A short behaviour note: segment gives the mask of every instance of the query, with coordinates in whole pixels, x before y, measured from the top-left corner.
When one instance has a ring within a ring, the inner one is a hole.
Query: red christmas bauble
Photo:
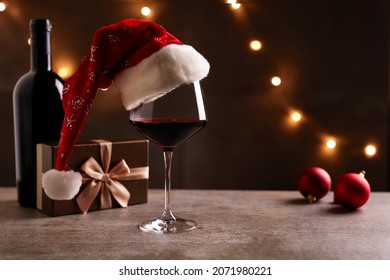
[[[299,192],[312,203],[317,201],[324,197],[331,189],[331,178],[327,171],[319,167],[308,167],[301,171],[299,176],[297,184]]]
[[[356,173],[348,173],[341,176],[338,180],[335,186],[334,191],[334,202],[352,210],[356,209],[364,205],[368,200],[370,196],[371,191],[369,183],[363,176]]]

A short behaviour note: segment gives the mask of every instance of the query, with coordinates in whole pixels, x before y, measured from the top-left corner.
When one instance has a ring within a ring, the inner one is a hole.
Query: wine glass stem
[[[171,150],[164,150],[164,154],[165,174],[165,202],[164,211],[162,217],[163,220],[177,220],[171,211],[170,199],[171,179],[171,173],[172,163],[173,151]]]

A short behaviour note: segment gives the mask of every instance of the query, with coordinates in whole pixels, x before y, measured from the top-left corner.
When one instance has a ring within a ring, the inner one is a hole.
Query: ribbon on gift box
[[[92,156],[82,165],[81,170],[86,174],[83,174],[83,183],[87,183],[86,187],[82,190],[76,199],[80,209],[85,215],[100,192],[100,208],[105,209],[112,208],[112,203],[111,194],[122,207],[127,207],[130,196],[130,192],[117,180],[131,180],[148,179],[148,167],[139,167],[130,169],[127,164],[123,159],[110,170],[109,169],[111,160],[112,146],[111,142],[103,140],[95,140],[100,146],[100,152],[102,167]]]

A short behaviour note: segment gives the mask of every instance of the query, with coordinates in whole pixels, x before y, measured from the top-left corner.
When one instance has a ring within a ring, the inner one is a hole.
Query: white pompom
[[[116,75],[113,81],[113,86],[120,92],[124,106],[128,111],[143,103],[150,102],[160,97],[179,86],[183,84],[189,84],[201,80],[207,76],[209,72],[210,66],[209,62],[191,46],[187,45],[182,45],[170,44],[149,56],[135,66],[123,70]]]
[[[76,196],[79,191],[82,184],[82,176],[80,173],[72,171],[60,171],[52,169],[43,174],[42,182],[42,186],[49,198],[56,200],[68,200],[72,199]]]

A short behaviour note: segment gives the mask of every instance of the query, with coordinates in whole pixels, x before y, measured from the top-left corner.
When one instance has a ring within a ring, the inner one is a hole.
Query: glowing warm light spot
[[[259,51],[262,47],[262,43],[258,40],[252,40],[249,45],[251,49],[255,51]]]
[[[227,0],[226,3],[229,4],[234,4],[238,1],[234,0]]]
[[[2,12],[6,10],[6,4],[4,2],[0,2],[0,12]]]
[[[59,76],[64,79],[68,77],[70,73],[69,69],[66,67],[61,67],[60,69],[59,67],[58,74]]]
[[[28,45],[31,45],[31,37],[30,39],[29,37],[27,41]]]
[[[367,157],[372,157],[376,154],[377,150],[376,146],[371,144],[369,144],[365,147],[364,151]]]
[[[326,142],[326,145],[328,149],[332,150],[336,147],[336,143],[335,139],[331,138],[332,139],[328,139]]]
[[[141,14],[144,16],[149,16],[151,13],[151,9],[148,7],[146,6],[141,9]]]
[[[281,83],[281,78],[276,76],[275,76],[271,78],[271,84],[275,86],[279,86]]]
[[[54,63],[53,66],[54,71],[64,80],[70,77],[73,73],[75,69],[75,65],[73,61],[67,57],[63,57],[61,58],[57,58]]]
[[[239,3],[232,3],[231,5],[232,9],[239,9],[241,6],[241,4]]]
[[[298,111],[293,111],[290,116],[292,120],[292,121],[296,122],[296,123],[301,121],[302,117],[302,114]]]

